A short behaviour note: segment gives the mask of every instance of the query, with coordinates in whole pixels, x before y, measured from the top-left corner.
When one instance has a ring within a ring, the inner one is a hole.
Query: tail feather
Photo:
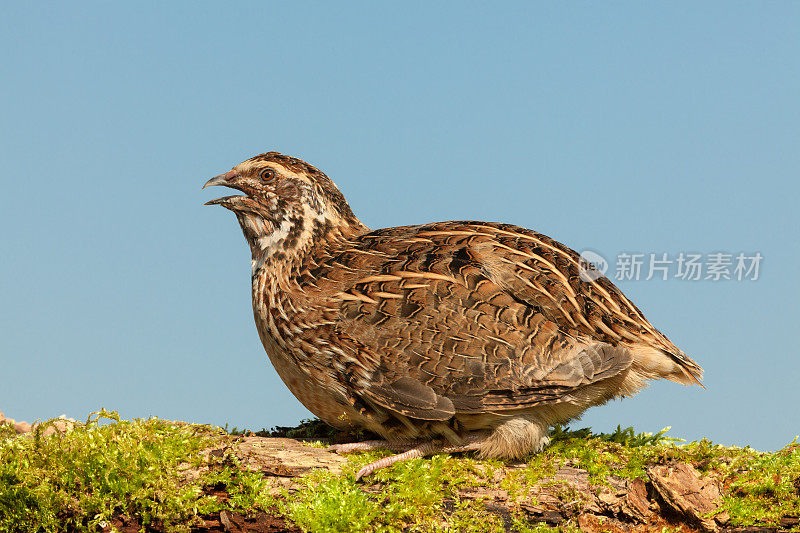
[[[705,388],[701,381],[704,371],[698,364],[677,348],[669,351],[647,344],[635,344],[630,347],[634,358],[632,369],[647,379],[665,379],[685,385],[698,385]]]

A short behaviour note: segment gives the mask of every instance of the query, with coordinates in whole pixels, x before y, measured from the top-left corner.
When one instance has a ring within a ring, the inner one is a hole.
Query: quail
[[[386,440],[336,445],[330,449],[339,453],[383,447],[399,452],[362,468],[357,478],[400,460],[441,452],[475,451],[481,458],[521,458],[547,445],[549,426],[579,416],[586,408],[638,392],[649,380],[663,378],[682,384],[699,384],[704,370],[647,321],[641,311],[606,277],[589,274],[578,253],[541,233],[508,224],[473,221],[450,221],[373,230],[360,222],[333,181],[315,167],[299,159],[272,151],[256,156],[209,180],[204,186],[225,186],[244,193],[208,201],[234,212],[252,253],[252,300],[256,327],[272,365],[295,397],[315,415],[334,428],[362,427]]]

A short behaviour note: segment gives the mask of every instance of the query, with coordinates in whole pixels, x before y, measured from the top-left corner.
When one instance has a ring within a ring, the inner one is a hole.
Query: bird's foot
[[[408,450],[402,453],[380,459],[369,464],[361,468],[355,475],[355,480],[358,481],[363,477],[370,474],[376,470],[389,466],[397,462],[404,461],[409,459],[420,458],[437,452],[442,447],[431,440]]]
[[[368,441],[340,444],[335,444],[328,447],[325,451],[341,454],[351,453],[361,451],[369,451],[379,449],[387,449],[389,445],[388,441],[382,440],[373,440]]]
[[[329,452],[335,452],[339,454],[344,454],[363,451],[370,451],[380,449],[387,449],[394,452],[404,452],[420,444],[420,441],[414,440],[397,440],[393,441],[381,440],[371,440],[367,441],[332,445],[325,449]]]
[[[403,452],[395,455],[377,460],[363,467],[356,473],[355,480],[358,481],[363,477],[372,473],[376,470],[389,466],[395,463],[438,453],[453,453],[477,450],[485,437],[480,435],[467,436],[461,444],[456,445],[448,444],[444,444],[434,441],[427,441],[410,448]],[[368,441],[371,442],[382,442],[380,441]]]

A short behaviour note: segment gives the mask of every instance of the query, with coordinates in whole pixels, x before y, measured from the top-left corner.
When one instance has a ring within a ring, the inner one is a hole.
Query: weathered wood
[[[698,471],[688,464],[684,463],[675,464],[654,466],[648,469],[648,474],[654,487],[665,503],[674,511],[700,526],[704,531],[715,531],[720,528],[713,518],[706,517],[718,508],[721,495],[719,487],[715,479],[709,476],[701,477]]]
[[[724,522],[724,515],[717,516],[718,520],[703,516],[719,509],[720,491],[715,478],[701,476],[692,466],[684,463],[672,463],[650,467],[647,479],[625,479],[611,475],[602,484],[591,484],[587,470],[568,466],[561,467],[553,475],[545,476],[528,488],[526,493],[511,495],[499,485],[503,478],[524,466],[510,465],[494,473],[484,486],[465,486],[458,489],[459,498],[483,501],[487,511],[504,516],[520,509],[532,519],[556,526],[571,519],[584,531],[611,532],[660,531],[662,527],[681,527],[682,531],[719,531]],[[293,439],[279,438],[244,437],[226,449],[221,448],[207,451],[211,456],[231,453],[237,457],[243,467],[260,472],[271,479],[276,493],[282,488],[293,490],[297,485],[294,478],[318,467],[340,475],[346,459],[321,448],[307,446]],[[381,487],[365,485],[367,492],[379,491]]]

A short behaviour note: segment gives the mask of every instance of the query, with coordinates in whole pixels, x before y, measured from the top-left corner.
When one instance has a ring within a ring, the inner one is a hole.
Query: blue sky
[[[800,433],[798,394],[800,351],[795,331],[800,299],[797,203],[800,151],[800,4],[787,2],[611,3],[454,2],[377,4],[370,2],[217,3],[197,2],[83,3],[79,6],[44,2],[34,5],[4,4],[0,18],[0,159],[2,166],[0,285],[0,411],[27,421],[64,414],[81,419],[103,406],[129,417],[154,416],[251,428],[293,424],[308,415],[269,366],[253,324],[249,290],[249,253],[234,217],[223,209],[202,206],[214,194],[199,189],[205,180],[258,153],[273,149],[311,161],[335,180],[362,221],[374,228],[455,219],[505,221],[544,232],[577,250],[593,249],[614,263],[620,253],[762,254],[758,281],[629,280],[617,283],[657,327],[705,367],[707,391],[660,381],[633,398],[590,410],[579,424],[606,431],[620,425],[653,432],[669,425],[676,436],[775,450]]]

